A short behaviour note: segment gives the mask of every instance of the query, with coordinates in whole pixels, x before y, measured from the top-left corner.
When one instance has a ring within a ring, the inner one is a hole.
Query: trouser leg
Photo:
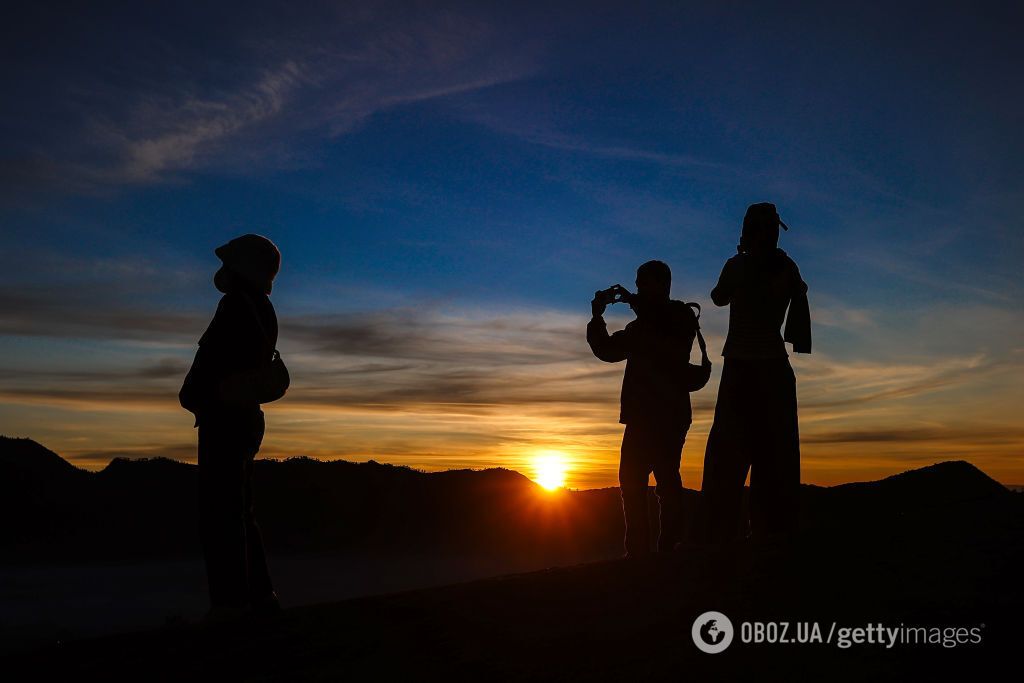
[[[245,501],[245,527],[248,591],[249,600],[254,603],[266,598],[274,591],[268,568],[261,532],[255,517],[252,487],[253,458],[246,460],[244,489]]]
[[[677,543],[682,539],[682,508],[683,492],[680,471],[681,454],[685,437],[685,431],[670,429],[659,435],[657,450],[654,454],[653,470],[656,481],[656,493],[659,501],[660,529],[658,540],[658,551],[663,552],[672,551]]]
[[[211,606],[244,607],[247,601],[246,578],[246,549],[244,520],[243,463],[241,455],[220,432],[201,426],[199,438],[199,511],[200,533],[207,573]]]
[[[199,472],[200,534],[206,563],[211,606],[244,607],[249,602],[251,574],[255,580],[254,588],[261,591],[269,584],[261,538],[252,514],[251,471],[253,458],[258,451],[263,437],[263,414],[259,412],[253,415],[222,421],[208,420],[199,424]]]
[[[621,450],[619,478],[625,525],[625,533],[624,544],[626,552],[631,556],[645,555],[650,552],[650,534],[648,514],[648,480],[651,469],[647,457],[647,448],[641,433],[634,427],[627,425],[624,433]]]
[[[763,371],[762,395],[770,398],[765,407],[756,414],[756,432],[762,436],[759,448],[755,451],[751,471],[751,529],[755,536],[795,533],[798,525],[799,508],[800,456],[795,377],[787,358],[778,363],[766,365]]]
[[[742,420],[744,393],[749,390],[743,368],[725,359],[713,424],[709,436],[705,454],[701,501],[701,522],[704,540],[718,542],[734,540],[741,534],[741,512],[743,489],[750,463],[745,425]]]

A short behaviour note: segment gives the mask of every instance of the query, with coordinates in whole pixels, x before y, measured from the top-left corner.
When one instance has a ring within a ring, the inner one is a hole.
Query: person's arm
[[[587,340],[595,356],[601,360],[610,363],[619,362],[626,359],[628,348],[628,334],[626,330],[621,330],[609,335],[606,323],[602,317],[606,306],[600,299],[599,291],[592,302],[592,312],[593,316],[587,326]]]
[[[792,297],[805,296],[808,290],[808,284],[803,280],[798,267],[796,263],[790,259],[792,278]]]
[[[737,261],[737,257],[732,257],[724,265],[717,284],[711,292],[711,300],[718,306],[725,306],[730,303],[734,295],[736,287],[738,283],[740,263]]]
[[[792,344],[794,352],[811,354],[811,329],[809,305],[807,296],[808,286],[800,275],[796,262],[792,262],[792,289],[784,332],[784,340]]]

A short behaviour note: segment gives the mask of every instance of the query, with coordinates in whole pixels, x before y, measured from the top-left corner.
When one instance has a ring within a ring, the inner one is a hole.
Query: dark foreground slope
[[[1020,595],[995,596],[988,587],[1008,588],[1005,569],[959,561],[954,548],[938,554],[940,568],[915,563],[914,543],[887,546],[883,561],[872,559],[880,548],[839,548],[832,545],[803,550],[790,562],[768,549],[740,554],[738,580],[714,558],[693,556],[650,567],[632,567],[623,562],[602,563],[404,594],[289,610],[280,620],[175,629],[71,643],[5,662],[7,670],[102,680],[118,679],[203,680],[218,674],[229,680],[424,680],[443,675],[456,679],[661,680],[729,680],[757,670],[760,680],[951,680],[973,670],[970,679],[1015,668]],[[875,625],[980,628],[983,642],[945,649],[941,644],[896,646],[858,645],[845,650],[829,644],[755,645],[735,641],[725,653],[711,656],[696,651],[689,634],[695,616],[710,608],[724,612],[737,626],[742,620],[818,621],[825,636],[835,620],[843,627]]]
[[[27,672],[47,680],[59,674],[81,679],[208,679],[214,675],[248,680],[423,680],[442,675],[452,679],[662,680],[949,680],[1013,675],[1018,666],[1022,597],[1020,584],[1024,519],[1020,500],[965,463],[945,463],[875,484],[806,491],[815,512],[795,547],[773,545],[694,550],[649,566],[604,562],[414,592],[292,609],[276,620],[215,625],[181,625],[144,633],[70,642],[8,658],[2,663],[8,673]],[[898,644],[891,648],[876,644],[755,644],[740,642],[742,621],[788,621],[793,636],[798,622],[817,622],[825,638],[835,621],[838,629],[875,625],[955,629],[977,629],[981,642],[950,646],[939,643]],[[739,630],[726,652],[712,656],[697,651],[689,634],[696,615],[710,609],[723,611]]]

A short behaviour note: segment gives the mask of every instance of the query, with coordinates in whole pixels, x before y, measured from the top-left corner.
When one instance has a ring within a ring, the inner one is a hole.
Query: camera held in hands
[[[595,298],[602,304],[607,305],[617,303],[630,303],[635,295],[620,284],[616,284],[606,289],[598,292]]]

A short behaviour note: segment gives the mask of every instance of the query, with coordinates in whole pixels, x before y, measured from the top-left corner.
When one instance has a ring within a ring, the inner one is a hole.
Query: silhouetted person
[[[689,365],[689,354],[698,329],[698,319],[691,305],[670,299],[671,271],[662,261],[649,261],[638,269],[636,277],[637,295],[631,295],[619,286],[596,293],[592,305],[592,319],[587,326],[587,340],[595,356],[605,362],[627,361],[621,392],[620,422],[626,424],[621,449],[619,478],[626,529],[624,542],[627,558],[643,558],[650,554],[650,529],[647,500],[649,476],[653,471],[660,508],[659,552],[671,551],[680,539],[682,486],[679,470],[683,444],[692,418],[689,391],[706,383],[711,371],[701,337],[703,360],[701,367]],[[607,304],[627,300],[637,317],[622,330],[609,335],[603,316]],[[694,387],[694,370],[699,385]]]
[[[181,404],[195,414],[199,433],[198,444],[200,530],[207,571],[212,617],[228,616],[248,610],[272,613],[280,609],[268,571],[261,534],[253,513],[252,479],[253,462],[263,440],[265,424],[258,385],[275,348],[278,334],[277,316],[268,296],[282,258],[276,246],[264,237],[250,234],[239,237],[214,250],[223,264],[214,277],[214,284],[223,294],[212,321],[200,340],[195,359],[180,393]]]
[[[742,533],[741,504],[744,483],[750,471],[750,532],[756,537],[792,534],[797,528],[800,469],[799,437],[795,378],[784,342],[792,343],[794,352],[811,353],[810,317],[805,284],[794,261],[777,247],[780,226],[786,229],[772,203],[758,203],[747,208],[738,253],[727,261],[711,297],[716,306],[730,306],[728,335],[723,349],[724,363],[714,418],[706,448],[702,492],[703,513],[709,541],[730,541]],[[786,317],[785,337],[779,332]]]

